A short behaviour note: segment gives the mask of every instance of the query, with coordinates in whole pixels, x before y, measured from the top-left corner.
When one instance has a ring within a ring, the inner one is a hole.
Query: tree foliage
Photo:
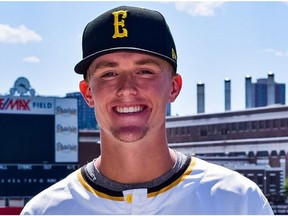
[[[283,187],[285,195],[286,195],[287,198],[288,196],[288,178],[286,178],[284,183],[284,187]]]

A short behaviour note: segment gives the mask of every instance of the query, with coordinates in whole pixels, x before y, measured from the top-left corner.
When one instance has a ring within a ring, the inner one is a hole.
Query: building
[[[192,116],[174,117],[168,117],[166,125],[169,145],[188,153],[199,154],[242,154],[243,152],[247,154],[251,151],[255,153],[259,151],[267,151],[270,153],[275,150],[278,153],[283,150],[286,154],[288,150],[288,106],[277,106],[249,109],[241,111],[232,111],[220,113],[206,114],[200,114]]]
[[[44,97],[36,96],[35,91],[30,85],[29,81],[24,77],[18,77],[10,91],[10,95],[0,96],[0,135],[1,139],[0,146],[0,214],[19,214],[26,201],[44,189],[59,181],[78,168],[79,145],[78,120],[78,106],[76,98]]]
[[[171,111],[172,111],[171,107],[171,103],[170,102],[167,106],[166,112],[166,116],[171,116]]]
[[[228,78],[227,77],[224,81],[224,103],[225,111],[227,111],[231,110],[231,80]]]
[[[246,108],[261,107],[267,106],[275,104],[280,104],[285,105],[285,84],[281,83],[276,83],[274,79],[274,74],[270,72],[269,74],[268,72],[268,78],[265,78],[257,79],[257,82],[255,83],[252,82],[252,77],[248,75],[246,76],[245,81],[245,96]]]
[[[201,81],[197,83],[197,113],[204,113],[205,111],[205,84]]]
[[[222,113],[206,114],[199,114],[194,116],[176,117],[167,118],[167,131],[169,146],[182,152],[194,155],[214,162],[241,172],[261,186],[263,190],[266,194],[279,192],[284,183],[284,179],[288,176],[288,106],[275,106],[270,107],[256,108],[239,111],[227,111]],[[276,178],[268,178],[268,174]],[[265,184],[261,183],[265,176]],[[270,187],[272,183],[276,186]]]
[[[0,96],[0,135],[1,139],[0,146],[0,206],[8,207],[11,211],[16,204],[18,208],[12,210],[19,211],[23,207],[24,201],[34,196],[41,191],[62,179],[72,172],[78,169],[78,152],[79,146],[77,106],[77,100],[73,98],[43,97],[37,96],[30,96],[22,94],[22,96]],[[7,209],[3,208],[3,213],[8,214]],[[23,88],[21,82],[18,87]]]
[[[75,92],[73,93],[68,93],[66,94],[66,98],[76,98],[78,102],[78,115],[79,129],[95,130],[98,129],[98,125],[96,120],[95,117],[94,109],[88,106],[81,93],[79,92]]]

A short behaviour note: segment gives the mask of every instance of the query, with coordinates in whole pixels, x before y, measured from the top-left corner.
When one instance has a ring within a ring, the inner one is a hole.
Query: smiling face
[[[180,75],[174,75],[172,67],[168,62],[155,56],[137,52],[119,51],[112,53],[103,55],[94,60],[88,71],[87,80],[80,83],[80,89],[89,106],[95,107],[96,118],[101,130],[101,136],[111,135],[118,140],[124,142],[132,142],[140,140],[151,132],[165,131],[165,123],[166,107],[169,102],[173,102],[179,93],[181,88],[181,79]]]

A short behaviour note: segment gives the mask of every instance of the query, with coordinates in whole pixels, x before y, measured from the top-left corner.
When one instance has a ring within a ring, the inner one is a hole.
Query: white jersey
[[[21,214],[31,214],[35,215],[50,214],[67,214],[71,215],[76,214],[80,215],[99,214],[122,214],[126,215],[135,214],[198,214],[196,215],[205,214],[221,215],[226,214],[232,215],[241,214],[248,215],[252,214],[265,215],[269,215],[273,214],[271,207],[262,193],[255,183],[238,173],[217,165],[209,163],[200,159],[189,156],[183,167],[164,182],[154,187],[148,188],[139,188],[120,191],[114,191],[95,184],[86,172],[84,167],[74,172],[64,179],[45,190],[33,198],[24,208]]]

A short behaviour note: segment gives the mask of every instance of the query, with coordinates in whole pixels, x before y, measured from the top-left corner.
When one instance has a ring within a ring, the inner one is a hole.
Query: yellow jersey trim
[[[108,199],[115,201],[124,201],[124,197],[120,197],[110,196],[104,193],[100,192],[96,190],[87,183],[84,179],[81,173],[81,169],[80,168],[77,172],[77,176],[82,186],[88,191],[100,197]]]
[[[167,191],[178,184],[182,181],[189,175],[190,175],[194,168],[196,163],[196,161],[194,157],[193,156],[189,166],[188,167],[184,173],[177,179],[173,182],[167,186],[159,190],[159,191],[148,193],[148,198],[150,198],[158,195]]]

